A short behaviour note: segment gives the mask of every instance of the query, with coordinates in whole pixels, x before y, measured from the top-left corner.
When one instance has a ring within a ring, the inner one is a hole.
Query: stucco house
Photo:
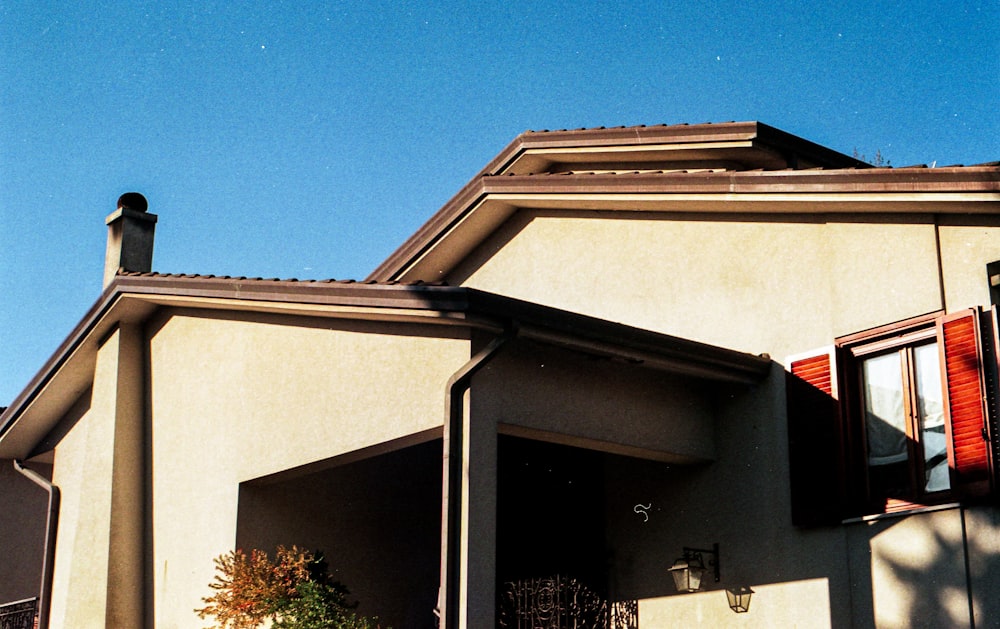
[[[397,627],[557,626],[547,613],[570,615],[568,596],[607,626],[873,627],[1000,626],[1000,511],[997,507],[997,314],[1000,292],[1000,165],[878,168],[758,122],[532,132],[521,134],[364,281],[305,281],[167,274],[152,271],[154,216],[137,195],[126,195],[110,217],[104,291],[44,367],[0,416],[0,602],[37,598],[42,627],[199,627],[195,613],[213,576],[213,558],[231,549],[295,544],[323,550],[366,614]],[[701,561],[707,570],[699,587],[680,588],[674,578]]]

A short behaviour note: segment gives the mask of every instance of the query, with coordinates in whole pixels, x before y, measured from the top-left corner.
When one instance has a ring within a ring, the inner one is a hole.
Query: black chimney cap
[[[135,192],[127,192],[120,196],[117,203],[117,209],[127,209],[139,212],[146,212],[148,209],[148,203],[146,199],[142,194]]]

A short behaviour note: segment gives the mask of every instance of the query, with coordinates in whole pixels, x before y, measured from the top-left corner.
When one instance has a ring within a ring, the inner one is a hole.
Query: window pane
[[[916,368],[918,424],[924,460],[924,492],[944,491],[950,488],[946,440],[944,426],[943,399],[939,361],[938,344],[932,343],[914,348],[914,353]]]
[[[901,496],[910,494],[909,451],[907,441],[902,368],[899,353],[894,353],[867,359],[863,363],[863,392],[865,400],[866,425],[868,448],[869,481],[873,493],[878,496]]]

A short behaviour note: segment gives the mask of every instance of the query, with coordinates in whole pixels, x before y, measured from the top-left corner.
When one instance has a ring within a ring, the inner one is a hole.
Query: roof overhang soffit
[[[598,169],[609,166],[616,170],[631,169],[694,167],[725,167],[743,170],[758,168],[768,169],[826,167],[843,168],[868,168],[869,164],[759,122],[750,121],[709,124],[643,126],[535,132],[530,131],[520,135],[483,169],[482,175],[541,173],[563,170],[579,170],[581,165],[591,164]]]
[[[670,173],[530,175],[524,176],[483,176],[469,184],[370,275],[369,279],[403,281],[440,279],[518,210],[698,213],[795,214],[903,214],[1000,214],[1000,168],[991,166],[931,169],[891,169]]]
[[[757,145],[751,140],[726,142],[596,147],[553,147],[526,149],[497,175],[525,175],[566,171],[595,170],[660,170],[705,168],[714,169],[737,169],[760,168],[778,169],[788,167],[788,158],[775,151]]]

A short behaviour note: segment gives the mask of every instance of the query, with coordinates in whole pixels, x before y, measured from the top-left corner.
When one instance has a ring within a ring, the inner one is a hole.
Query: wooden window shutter
[[[797,526],[814,526],[837,523],[843,518],[842,484],[843,468],[839,403],[837,393],[837,374],[835,352],[833,348],[788,360],[789,370],[786,374],[786,388],[793,523]]]
[[[984,378],[984,385],[988,433],[990,446],[991,466],[991,489],[995,496],[1000,485],[1000,472],[998,464],[1000,460],[1000,325],[998,325],[998,309],[995,305],[980,318]]]
[[[980,343],[980,324],[977,310],[967,310],[942,317],[938,323],[938,334],[941,341],[945,400],[946,430],[949,446],[949,464],[952,470],[954,490],[960,495],[982,495],[990,492],[991,458],[985,399],[983,355]]]

